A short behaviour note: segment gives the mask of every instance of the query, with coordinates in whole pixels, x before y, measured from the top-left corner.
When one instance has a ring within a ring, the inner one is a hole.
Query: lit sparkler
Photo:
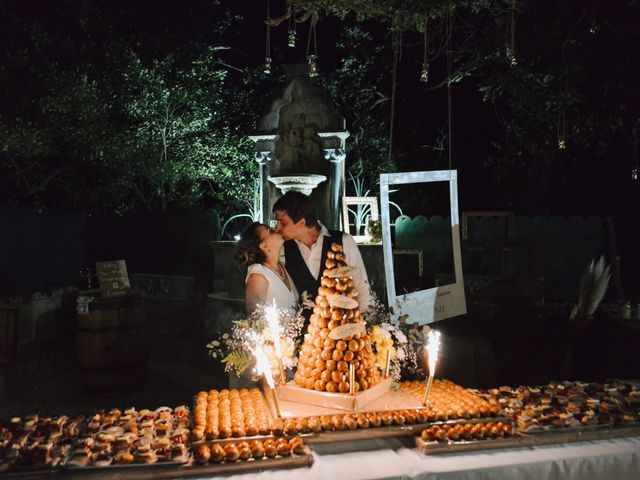
[[[282,342],[281,338],[282,334],[282,329],[279,320],[278,310],[274,299],[272,305],[265,308],[265,315],[267,324],[271,331],[273,339],[275,355],[277,359],[281,377],[281,381],[280,383],[284,385],[286,382],[286,373],[283,366],[282,357],[283,356],[282,349]]]
[[[281,412],[278,398],[275,391],[275,384],[271,370],[271,366],[269,361],[261,346],[260,339],[256,336],[254,339],[254,345],[251,352],[254,354],[256,361],[256,368],[259,375],[262,375],[272,396],[277,416],[281,418]]]
[[[425,347],[428,354],[428,361],[429,375],[426,386],[423,404],[426,405],[428,400],[433,383],[436,365],[440,347],[440,333],[431,329],[428,335],[426,347]]]

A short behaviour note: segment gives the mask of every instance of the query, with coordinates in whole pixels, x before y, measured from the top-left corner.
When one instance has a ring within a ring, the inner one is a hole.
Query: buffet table
[[[335,478],[340,480],[383,479],[445,479],[449,480],[502,479],[539,479],[556,480],[578,479],[582,480],[595,479],[636,480],[640,475],[640,437],[624,438],[528,448],[452,455],[429,456],[423,455],[415,450],[411,437],[334,444],[314,445],[314,464],[308,469],[281,470],[225,477],[231,480],[267,479],[290,480],[322,480]]]
[[[355,480],[373,479],[378,480],[405,479],[436,480],[474,480],[525,479],[566,480],[570,479],[589,480],[594,479],[637,480],[640,475],[640,437],[622,438],[528,448],[449,455],[426,456],[415,450],[412,437],[392,438],[342,443],[314,445],[314,462],[312,467],[275,470],[221,477],[230,480],[324,480],[328,479]],[[67,471],[58,472],[56,478],[98,478],[106,480],[181,478],[174,470],[171,476],[168,472],[115,469],[111,472]],[[50,478],[46,473],[20,474],[7,478]],[[221,478],[218,474],[199,477],[189,476],[183,478],[200,479]]]

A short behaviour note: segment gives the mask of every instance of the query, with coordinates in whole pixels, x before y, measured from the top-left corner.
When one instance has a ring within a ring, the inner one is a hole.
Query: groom
[[[277,223],[275,231],[281,234],[285,240],[284,247],[285,266],[299,293],[307,291],[313,301],[317,293],[328,252],[334,242],[342,245],[348,266],[358,267],[353,277],[353,283],[358,293],[357,299],[363,312],[370,306],[372,300],[366,270],[360,253],[353,237],[344,232],[329,230],[319,222],[313,203],[309,197],[299,192],[288,191],[274,203],[273,209]]]

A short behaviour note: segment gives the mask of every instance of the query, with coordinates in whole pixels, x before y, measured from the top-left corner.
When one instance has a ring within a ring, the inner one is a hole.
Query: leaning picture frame
[[[356,218],[366,213],[366,217],[361,219],[363,221],[368,217],[372,220],[379,220],[378,200],[377,197],[354,197],[346,196],[342,198],[342,209],[343,231],[350,234],[357,243],[365,243],[370,241],[370,235],[361,235],[358,231],[352,232],[350,230],[350,219],[349,215],[350,211]],[[359,210],[354,210],[349,207],[355,207]]]
[[[441,170],[413,172],[380,174],[381,225],[382,229],[386,287],[389,307],[393,310],[394,317],[407,316],[407,322],[422,324],[427,324],[466,313],[466,308],[461,257],[457,186],[457,170]],[[390,188],[410,184],[425,184],[424,188],[428,190],[428,184],[435,182],[448,182],[449,186],[450,211],[453,259],[453,263],[455,275],[455,283],[398,295],[395,284],[389,196]]]

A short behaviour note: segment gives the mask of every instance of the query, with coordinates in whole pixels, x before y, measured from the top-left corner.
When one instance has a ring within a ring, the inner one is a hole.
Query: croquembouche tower
[[[366,391],[379,384],[382,378],[380,371],[376,365],[371,345],[356,297],[357,293],[351,280],[356,268],[347,266],[341,244],[333,243],[327,257],[313,311],[300,353],[298,366],[294,378],[295,384],[300,388],[322,392],[348,394]]]

